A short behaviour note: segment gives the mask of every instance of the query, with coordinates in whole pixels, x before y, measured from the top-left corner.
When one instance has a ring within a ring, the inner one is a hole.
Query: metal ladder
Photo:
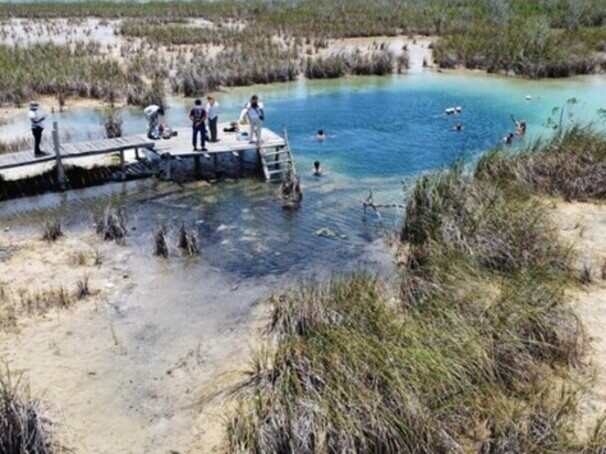
[[[287,131],[284,128],[284,135],[285,145],[277,147],[274,149],[267,149],[273,151],[259,150],[263,171],[266,181],[271,182],[279,182],[287,175],[289,171],[294,175],[296,174],[296,170],[294,158],[289,143]]]

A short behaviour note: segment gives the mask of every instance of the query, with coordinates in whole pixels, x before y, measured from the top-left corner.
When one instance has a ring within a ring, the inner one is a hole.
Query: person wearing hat
[[[45,114],[41,111],[38,102],[30,102],[30,108],[28,114],[31,124],[31,128],[34,140],[34,153],[36,157],[40,157],[48,154],[40,149],[40,145],[44,128]]]

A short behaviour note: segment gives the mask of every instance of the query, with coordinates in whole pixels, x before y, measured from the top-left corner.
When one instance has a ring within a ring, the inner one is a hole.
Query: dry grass
[[[45,222],[43,234],[43,238],[45,241],[52,242],[56,241],[59,238],[63,236],[62,226],[60,220],[56,219],[55,220],[47,221]]]
[[[44,416],[40,402],[32,398],[22,375],[14,374],[6,367],[0,373],[0,452],[4,454],[49,454],[59,451],[54,444],[50,432],[50,422]]]

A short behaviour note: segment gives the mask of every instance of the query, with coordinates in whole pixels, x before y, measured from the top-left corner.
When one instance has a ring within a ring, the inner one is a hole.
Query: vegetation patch
[[[27,453],[48,454],[59,451],[55,446],[50,433],[50,421],[44,417],[40,402],[30,397],[29,389],[25,384],[21,375],[13,374],[5,367],[0,373],[0,452],[10,454],[23,454]]]
[[[272,299],[271,344],[255,356],[249,380],[242,386],[239,410],[227,422],[229,451],[254,453],[405,452],[575,453],[596,452],[606,448],[606,436],[599,423],[592,434],[583,437],[575,432],[577,405],[583,390],[569,378],[584,351],[583,328],[565,299],[565,290],[578,282],[573,270],[571,248],[561,243],[544,205],[535,199],[533,186],[517,185],[514,190],[501,179],[480,178],[457,168],[420,179],[409,201],[401,236],[406,259],[396,291],[367,273],[343,277],[326,284],[310,283]],[[561,136],[564,144],[576,133],[578,140],[601,140],[585,129]],[[548,154],[551,143],[536,151]]]

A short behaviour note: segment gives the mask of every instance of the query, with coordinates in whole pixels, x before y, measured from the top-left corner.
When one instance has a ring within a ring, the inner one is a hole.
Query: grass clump
[[[179,231],[178,247],[182,250],[183,254],[187,256],[195,256],[200,254],[198,239],[194,231],[190,233],[186,229],[183,224]]]
[[[239,407],[226,426],[230,452],[265,453],[318,453],[351,452],[411,453],[467,452],[582,453],[606,449],[606,435],[598,423],[593,436],[581,437],[574,431],[581,388],[568,378],[584,351],[584,330],[565,299],[566,288],[579,280],[573,270],[571,249],[561,243],[544,207],[525,186],[514,191],[498,179],[478,178],[457,168],[420,179],[410,198],[401,235],[406,257],[398,289],[392,289],[375,277],[362,273],[335,279],[325,284],[310,283],[273,299],[269,346],[255,356],[248,381],[242,386]]]
[[[125,242],[127,234],[127,220],[125,212],[121,209],[116,209],[109,205],[108,205],[101,216],[98,216],[95,222],[97,234],[101,236],[106,241],[114,241],[117,243],[122,244]],[[101,255],[97,252],[95,262],[101,264],[102,260]]]
[[[158,228],[156,232],[153,237],[153,247],[154,245],[153,254],[159,257],[168,258],[169,252],[168,242],[166,237],[167,233],[166,229],[163,225],[162,227]]]
[[[557,134],[545,144],[538,143],[523,151],[513,154],[492,151],[479,160],[476,172],[476,178],[487,181],[495,178],[502,186],[521,191],[528,191],[564,197],[567,201],[606,197],[606,136],[586,126],[573,126]]]
[[[15,375],[6,367],[0,374],[0,452],[10,454],[50,454],[56,451],[50,432],[50,422],[44,417],[40,402],[31,398],[29,390],[25,384],[22,375]]]
[[[45,222],[43,234],[43,238],[45,241],[52,242],[56,241],[59,238],[63,236],[62,228],[60,220],[56,219],[54,220]]]

